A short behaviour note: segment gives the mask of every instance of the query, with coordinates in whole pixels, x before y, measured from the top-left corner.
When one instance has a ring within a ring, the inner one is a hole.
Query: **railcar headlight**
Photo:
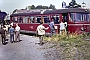
[[[86,29],[87,28],[81,27],[81,31],[85,31]]]

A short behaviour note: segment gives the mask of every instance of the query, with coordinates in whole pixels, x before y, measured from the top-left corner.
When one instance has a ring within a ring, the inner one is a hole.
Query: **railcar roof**
[[[65,9],[59,9],[55,10],[45,11],[44,14],[52,14],[65,13],[90,13],[90,11],[88,9],[76,8],[67,8]]]
[[[24,16],[33,15],[40,14],[40,12],[32,12],[28,13],[20,13],[12,14],[9,16]]]
[[[90,13],[90,10],[88,9],[76,8],[68,8],[64,9],[60,9],[52,10],[47,10],[43,12],[43,14],[54,14],[67,13]],[[32,15],[36,15],[41,14],[41,12],[24,12],[26,13],[21,13],[11,14],[11,16],[25,16],[26,15],[27,16],[31,14]]]

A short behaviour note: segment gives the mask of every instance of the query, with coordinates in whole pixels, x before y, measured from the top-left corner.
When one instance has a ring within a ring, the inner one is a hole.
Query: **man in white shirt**
[[[60,26],[60,34],[63,35],[66,33],[65,23],[61,21]]]
[[[49,27],[46,28],[44,27],[42,21],[39,26],[38,26],[36,31],[39,37],[40,45],[44,44],[43,43],[42,40],[43,42],[43,37],[45,34],[45,29],[46,31]]]
[[[17,38],[19,43],[20,41],[20,26],[19,28],[18,24],[16,24],[15,33],[15,42],[17,42]]]

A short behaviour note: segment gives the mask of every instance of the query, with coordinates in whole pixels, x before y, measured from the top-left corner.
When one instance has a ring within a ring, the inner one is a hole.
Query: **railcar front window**
[[[70,16],[70,21],[75,22],[85,22],[89,21],[89,15],[84,13],[71,13]]]
[[[88,20],[90,23],[90,14],[88,14]]]
[[[82,14],[84,13],[80,14],[82,13],[77,13],[76,16],[76,22],[81,22],[79,21],[84,22],[88,22],[89,16],[88,14]]]
[[[71,13],[70,16],[70,21],[73,22],[75,21],[75,13]]]
[[[82,14],[76,14],[76,22],[80,22],[81,20],[81,18]]]
[[[86,21],[89,21],[89,16],[90,15],[86,14]]]

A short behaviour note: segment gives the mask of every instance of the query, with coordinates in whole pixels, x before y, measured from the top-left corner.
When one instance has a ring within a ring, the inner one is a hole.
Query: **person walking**
[[[5,44],[6,37],[4,27],[5,26],[1,26],[0,32],[1,34],[2,44],[5,45],[6,43]]]
[[[54,33],[55,35],[55,29],[54,22],[54,18],[51,19],[53,20],[49,23],[50,31],[50,35],[51,37]]]
[[[12,25],[10,25],[9,34],[10,32],[10,42],[13,43],[14,41],[14,33],[15,31]]]
[[[21,42],[20,41],[20,26],[19,28],[18,24],[16,24],[15,31],[15,42]],[[17,40],[18,38],[18,41]]]
[[[43,40],[43,36],[45,35],[45,29],[46,31],[49,27],[46,28],[44,27],[42,21],[38,27],[37,27],[36,31],[39,37],[39,38],[40,45],[43,45],[43,41],[42,43]]]

